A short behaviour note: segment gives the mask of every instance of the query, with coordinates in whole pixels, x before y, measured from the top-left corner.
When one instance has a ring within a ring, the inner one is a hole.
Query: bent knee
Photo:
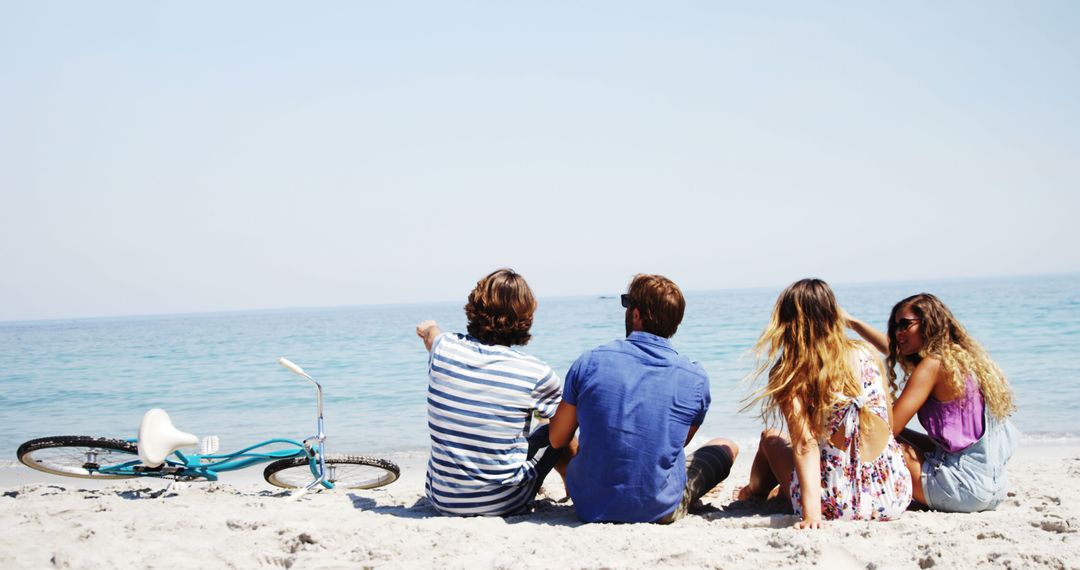
[[[764,441],[772,439],[783,436],[780,430],[773,428],[762,430],[761,435],[761,440]]]
[[[734,441],[724,438],[715,438],[708,441],[705,445],[714,446],[726,447],[733,460],[739,454],[739,447]]]
[[[771,429],[763,431],[759,446],[759,451],[767,453],[775,453],[791,449],[791,442],[786,436],[777,430]]]
[[[778,445],[789,446],[788,440],[778,429],[766,429],[761,434],[759,445],[769,447]]]

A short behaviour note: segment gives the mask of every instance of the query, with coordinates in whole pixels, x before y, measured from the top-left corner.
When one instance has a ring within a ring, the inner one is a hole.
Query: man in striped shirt
[[[531,433],[529,429],[534,412],[543,418],[551,418],[560,402],[562,381],[545,362],[510,347],[527,344],[537,302],[524,279],[510,269],[500,269],[479,280],[465,307],[469,334],[443,333],[434,321],[423,321],[415,330],[429,351],[428,420],[432,448],[426,479],[426,496],[440,513],[458,515],[510,515],[526,510],[563,450],[550,449],[547,424]]]

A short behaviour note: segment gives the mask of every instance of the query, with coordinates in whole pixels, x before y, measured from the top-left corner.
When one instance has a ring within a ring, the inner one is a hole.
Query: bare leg
[[[766,496],[768,492],[776,487],[777,483],[769,465],[763,446],[759,445],[751,467],[748,485],[735,488],[732,496],[733,500],[745,501],[755,497],[762,498]]]
[[[753,497],[770,497],[777,493],[788,498],[792,471],[794,467],[794,456],[790,441],[777,430],[770,429],[763,432],[759,444],[758,450],[752,465],[748,485],[738,491],[736,498],[743,500]]]
[[[924,453],[934,449],[935,445],[932,439],[927,435],[917,431],[906,428],[895,438],[902,443],[915,448]]]
[[[927,505],[922,486],[921,479],[921,467],[924,460],[924,455],[923,451],[903,442],[901,446],[905,463],[911,475],[913,495],[914,500],[923,505]]]

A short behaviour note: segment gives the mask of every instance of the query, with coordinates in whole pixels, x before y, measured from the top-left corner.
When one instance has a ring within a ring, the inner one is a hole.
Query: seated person
[[[570,460],[565,480],[578,517],[587,522],[672,522],[685,515],[690,504],[727,477],[739,449],[731,440],[713,439],[687,459],[684,450],[705,417],[710,401],[709,379],[701,366],[676,352],[670,341],[683,317],[686,302],[674,282],[657,275],[636,275],[621,300],[625,310],[626,336],[583,354],[571,367],[566,378],[563,400],[550,424],[551,443],[556,449],[566,446],[579,428],[577,455]]]
[[[537,303],[525,279],[510,269],[500,269],[478,281],[465,306],[468,334],[443,333],[434,321],[422,321],[415,330],[429,351],[428,416],[431,444],[431,453],[426,476],[426,497],[440,513],[455,515],[508,515],[526,511],[563,450],[550,448],[546,424],[530,434],[530,424],[534,412],[545,419],[553,415],[561,399],[561,380],[546,363],[511,347],[529,342],[530,330]]]
[[[762,403],[762,414],[767,421],[781,416],[787,427],[791,440],[774,430],[765,430],[751,469],[749,484],[738,492],[737,498],[764,497],[776,492],[788,499],[798,520],[795,528],[821,528],[823,520],[891,520],[902,516],[912,499],[912,483],[899,445],[890,430],[891,405],[881,362],[866,343],[846,338],[844,320],[831,288],[821,279],[804,279],[789,286],[779,295],[770,322],[754,347],[761,357],[757,375],[767,373],[767,382],[753,401]]]
[[[902,300],[892,308],[885,335],[859,320],[848,316],[848,325],[886,355],[890,384],[896,387],[895,364],[899,364],[904,374],[903,386],[893,410],[892,431],[903,444],[907,466],[913,479],[915,500],[935,510],[950,512],[975,512],[993,509],[1006,498],[1008,483],[1006,465],[1015,448],[1018,433],[1008,417],[1015,409],[1012,391],[1004,374],[975,339],[971,337],[942,301],[930,293],[921,293]],[[923,434],[905,427],[915,414],[927,433]]]

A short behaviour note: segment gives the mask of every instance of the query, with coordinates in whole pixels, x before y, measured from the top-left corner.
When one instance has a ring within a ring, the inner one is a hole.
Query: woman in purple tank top
[[[892,426],[894,434],[904,445],[905,459],[912,476],[915,500],[935,510],[955,512],[972,512],[993,509],[1005,498],[1007,482],[1005,466],[1013,451],[1018,433],[1007,417],[1015,410],[1011,389],[1003,373],[977,341],[970,337],[951,312],[937,297],[926,292],[901,300],[892,308],[886,335],[847,314],[848,325],[887,356],[886,367],[892,389],[898,391],[896,364],[900,365],[904,375],[901,392],[893,407]],[[904,428],[916,413],[927,434]]]

